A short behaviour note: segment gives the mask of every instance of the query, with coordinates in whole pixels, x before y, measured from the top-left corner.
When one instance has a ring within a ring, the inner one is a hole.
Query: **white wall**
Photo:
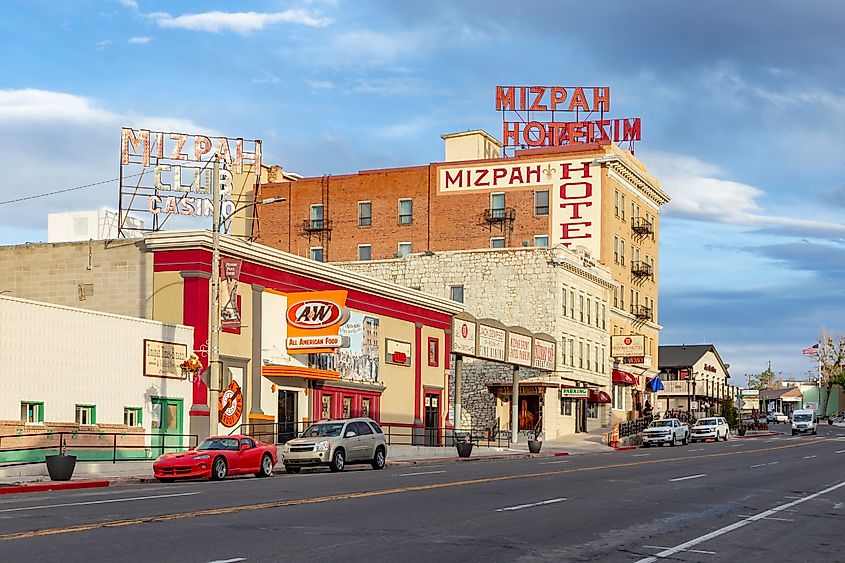
[[[118,238],[118,212],[102,208],[97,210],[54,213],[48,214],[48,242],[65,242],[89,240],[105,240]],[[143,221],[127,217],[125,226],[136,229],[143,228]],[[130,236],[134,236],[130,230]]]
[[[190,353],[193,341],[193,328],[181,325],[171,325],[153,321],[0,296],[0,420],[20,421],[22,401],[44,402],[44,422],[74,422],[76,404],[96,405],[97,423],[124,424],[124,407],[143,407],[142,421],[146,432],[150,433],[151,397],[160,396],[183,400],[183,433],[189,433],[188,414],[192,400],[191,384],[183,380],[143,376],[144,339],[186,344]]]

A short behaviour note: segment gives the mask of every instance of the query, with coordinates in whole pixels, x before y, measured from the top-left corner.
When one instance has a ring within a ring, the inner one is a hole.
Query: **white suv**
[[[689,427],[676,418],[654,420],[643,432],[642,443],[644,447],[648,447],[653,444],[660,445],[667,442],[670,446],[674,446],[679,442],[685,445],[689,442]]]
[[[695,442],[698,440],[715,439],[717,442],[721,439],[727,441],[730,432],[729,427],[724,417],[709,417],[699,419],[691,429],[691,441]]]

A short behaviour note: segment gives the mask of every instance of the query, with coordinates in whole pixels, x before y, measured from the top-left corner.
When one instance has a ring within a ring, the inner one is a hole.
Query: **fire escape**
[[[506,238],[506,246],[510,246],[510,241],[514,226],[515,218],[515,209],[511,207],[493,207],[484,209],[483,221],[488,225],[490,233],[492,234],[494,226],[498,227],[499,231]]]
[[[321,181],[321,193],[322,215],[320,218],[310,217],[303,222],[302,227],[303,234],[308,236],[308,247],[320,246],[322,250],[323,262],[329,262],[329,242],[331,239],[332,223],[329,218],[330,214],[329,201],[329,175],[323,175]]]

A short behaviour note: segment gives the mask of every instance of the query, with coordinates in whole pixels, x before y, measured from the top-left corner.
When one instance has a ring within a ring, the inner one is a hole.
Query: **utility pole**
[[[220,332],[219,276],[220,270],[219,234],[221,218],[220,169],[219,161],[215,158],[213,168],[212,193],[213,197],[212,246],[211,277],[209,326],[209,407],[210,411],[209,420],[209,435],[217,434],[217,424],[219,417],[217,400],[213,397],[213,391],[220,386],[220,352],[219,348]]]
[[[518,404],[519,400],[519,366],[514,364],[513,369],[512,392],[511,417],[511,443],[518,443],[519,419],[519,408]]]

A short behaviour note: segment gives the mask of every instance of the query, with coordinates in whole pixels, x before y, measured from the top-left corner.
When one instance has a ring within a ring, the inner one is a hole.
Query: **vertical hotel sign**
[[[346,306],[347,291],[343,290],[333,291],[288,293],[287,298],[288,307],[286,313],[287,333],[286,346],[289,353],[294,354],[331,352],[335,349],[340,348],[343,340],[339,333],[340,326],[349,321],[350,313]]]
[[[219,301],[222,305],[221,310],[221,324],[222,328],[240,329],[241,325],[241,319],[240,302],[238,294],[238,282],[241,270],[242,260],[233,258],[223,257],[221,260],[221,270],[220,274],[223,281],[220,285],[220,297]]]
[[[565,246],[585,246],[593,256],[600,256],[601,210],[601,186],[600,165],[593,162],[593,158],[525,161],[521,160],[517,163],[504,160],[500,163],[490,163],[474,166],[439,165],[437,175],[438,193],[442,195],[475,193],[488,193],[492,191],[522,191],[544,189],[550,190],[550,245],[561,244]]]

